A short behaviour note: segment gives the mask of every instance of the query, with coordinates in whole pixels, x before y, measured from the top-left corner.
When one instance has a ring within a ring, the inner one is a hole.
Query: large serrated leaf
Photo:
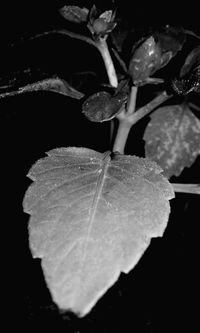
[[[162,235],[166,227],[170,211],[169,201],[174,195],[173,189],[168,180],[161,175],[161,168],[155,163],[147,159],[117,154],[112,158],[110,151],[104,154],[85,148],[59,148],[48,152],[48,157],[39,160],[30,170],[29,176],[34,182],[29,188],[24,199],[24,210],[31,215],[29,226],[30,246],[33,256],[41,258],[45,277],[54,301],[62,310],[70,310],[81,316],[86,315],[96,303],[101,296],[115,283],[121,272],[127,273],[135,266],[149,244],[151,237],[157,237]]]
[[[165,174],[169,179],[172,175],[179,176],[185,167],[190,167],[194,162],[196,158],[200,153],[200,121],[190,110],[186,105],[172,105],[159,108],[151,115],[151,120],[146,128],[144,135],[145,145],[145,155],[158,163],[163,169]]]

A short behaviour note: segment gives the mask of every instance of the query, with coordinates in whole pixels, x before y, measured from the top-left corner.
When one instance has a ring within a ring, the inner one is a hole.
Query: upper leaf
[[[151,115],[151,120],[147,126],[144,134],[145,146],[145,155],[158,163],[163,169],[165,175],[169,178],[174,175],[179,176],[184,168],[191,166],[200,152],[200,121],[189,109],[186,105],[172,105],[159,108]]]
[[[32,83],[20,88],[17,90],[8,92],[0,93],[0,98],[16,95],[28,92],[37,91],[51,91],[57,93],[77,99],[81,99],[84,95],[84,94],[78,91],[71,86],[64,80],[57,77],[53,77],[55,78],[50,78],[39,81],[35,83]]]
[[[162,82],[162,80],[150,78],[156,71],[167,65],[171,58],[175,56],[181,49],[184,43],[185,39],[183,33],[173,28],[167,26],[162,30],[154,33],[146,39],[142,38],[139,42],[134,45],[132,52],[132,57],[129,66],[129,74],[131,75],[134,85],[138,86],[143,85],[149,83],[157,83]]]
[[[171,53],[169,52],[165,55],[165,59],[162,58],[161,50],[159,46],[157,45],[153,36],[151,36],[142,43],[134,52],[129,65],[129,72],[132,78],[133,82],[134,85],[139,86],[143,85],[149,82],[149,77],[157,70],[163,66],[163,61],[165,63],[169,61],[171,57]]]
[[[81,8],[77,6],[69,5],[70,6],[65,6],[63,7],[59,10],[61,15],[67,20],[74,23],[79,23],[86,22],[88,17],[89,10],[86,8]]]
[[[31,215],[29,226],[30,246],[34,257],[41,257],[46,280],[51,292],[53,299],[61,309],[70,310],[81,316],[86,315],[105,292],[115,283],[121,272],[127,273],[135,266],[150,242],[150,238],[162,236],[167,224],[170,208],[168,200],[174,196],[173,188],[166,178],[162,177],[160,167],[147,159],[117,154],[111,159],[110,151],[103,154],[85,148],[59,148],[48,152],[48,157],[41,159],[33,166],[28,175],[34,182],[29,188],[24,199],[24,210]]]

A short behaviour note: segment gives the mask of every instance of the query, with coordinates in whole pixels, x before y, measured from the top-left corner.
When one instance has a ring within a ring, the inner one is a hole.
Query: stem
[[[107,72],[110,84],[114,87],[118,87],[118,81],[116,73],[110,53],[107,45],[106,38],[100,38],[97,42],[92,40],[91,38],[86,36],[69,31],[65,29],[55,29],[48,31],[37,34],[27,39],[29,40],[36,39],[36,38],[51,34],[60,34],[65,35],[69,37],[81,40],[90,44],[96,47],[100,52],[104,61],[104,62]]]
[[[200,194],[200,184],[185,184],[174,183],[170,184],[173,186],[175,192],[184,193],[196,194]]]
[[[110,122],[110,145],[111,147],[112,143],[114,131],[115,124],[114,123],[114,119],[111,119]]]
[[[119,125],[116,138],[114,143],[113,150],[113,151],[117,151],[123,154],[127,138],[130,131],[133,125],[149,113],[155,108],[166,100],[170,98],[172,96],[167,95],[165,91],[163,92],[146,105],[141,108],[136,112],[135,111],[136,100],[137,92],[137,87],[133,86],[131,90],[131,95],[129,100],[127,112],[125,109],[115,117],[119,120]]]
[[[112,47],[112,51],[119,63],[125,74],[126,74],[128,70],[127,69],[125,62],[122,60],[117,51],[113,48]]]
[[[96,45],[100,52],[102,56],[106,69],[109,80],[111,86],[116,87],[118,86],[118,81],[116,73],[111,56],[108,48],[107,43],[105,38],[100,38],[96,44]]]
[[[115,117],[119,120],[119,124],[113,148],[113,151],[116,152],[116,151],[122,154],[124,153],[124,149],[126,144],[129,133],[133,124],[130,120],[132,115],[135,111],[137,92],[137,87],[133,86],[132,85],[131,92],[128,104],[127,110],[126,112],[125,107],[119,114],[119,115]]]
[[[200,35],[199,37],[195,32],[185,29],[187,30],[184,29],[184,33],[185,33],[192,36],[197,38],[200,39]]]
[[[166,91],[163,91],[160,95],[156,96],[153,100],[144,106],[137,110],[132,116],[132,123],[134,124],[137,122],[152,111],[154,109],[162,103],[171,97],[171,95],[167,95]]]
[[[113,147],[113,152],[118,152],[122,154],[124,154],[124,150],[129,133],[132,126],[130,123],[125,120],[120,120],[119,122],[119,126],[117,132],[117,133]]]
[[[192,108],[197,111],[200,111],[200,107],[199,106],[195,104],[190,102],[190,103],[187,104]]]
[[[95,44],[95,45],[98,49],[100,52],[103,59],[104,63],[107,73],[110,85],[116,88],[117,88],[118,84],[118,81],[117,76],[113,62],[110,54],[106,40],[106,36],[105,38],[100,38]],[[110,126],[110,143],[112,143],[112,139],[114,131],[114,124],[112,120],[111,119]],[[120,147],[119,148],[120,150]]]
[[[127,112],[126,114],[129,115],[133,114],[135,112],[136,100],[138,88],[136,86],[132,86],[131,91],[130,98],[128,103]]]

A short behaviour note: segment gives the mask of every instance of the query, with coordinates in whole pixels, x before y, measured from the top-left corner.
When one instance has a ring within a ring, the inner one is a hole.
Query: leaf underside
[[[70,310],[81,317],[85,316],[102,296],[117,280],[121,272],[127,273],[135,266],[149,244],[152,237],[162,236],[166,226],[170,211],[169,201],[174,195],[173,189],[167,179],[160,174],[162,170],[157,164],[147,159],[117,154],[111,159],[111,152],[101,153],[85,148],[59,148],[48,152],[48,157],[39,160],[31,169],[28,176],[35,182],[28,189],[24,199],[24,211],[30,214],[29,228],[30,246],[33,256],[41,258],[45,278],[54,301],[62,310]]]
[[[145,144],[145,155],[158,163],[164,169],[164,175],[168,178],[174,175],[179,176],[185,167],[190,167],[194,162],[196,158],[200,153],[200,121],[190,110],[187,105],[172,105],[159,108],[151,115],[151,119],[145,130],[144,136]]]
[[[75,89],[71,86],[64,80],[57,77],[53,77],[55,78],[50,78],[39,81],[38,82],[29,84],[14,91],[0,93],[0,98],[2,98],[20,94],[28,92],[37,91],[48,91],[57,93],[74,98],[75,99],[80,99],[85,95]]]

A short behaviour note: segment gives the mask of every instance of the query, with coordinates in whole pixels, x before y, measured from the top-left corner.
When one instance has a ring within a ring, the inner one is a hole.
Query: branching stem
[[[136,111],[132,116],[132,124],[134,124],[147,115],[157,107],[171,97],[170,95],[167,95],[166,91],[164,91],[159,95],[157,96],[151,101],[147,104]]]
[[[102,38],[98,39],[100,40],[95,41],[89,37],[79,34],[73,32],[66,29],[54,29],[49,31],[48,31],[37,34],[28,38],[28,40],[32,40],[46,35],[55,34],[59,34],[63,35],[83,41],[90,44],[91,45],[95,46],[100,52],[102,56],[107,72],[109,80],[110,85],[114,86],[112,87],[117,87],[118,85],[118,81],[115,69],[110,54],[107,44],[106,39],[106,37]]]
[[[126,143],[131,127],[138,121],[148,114],[159,105],[169,98],[169,97],[165,91],[163,92],[146,105],[141,108],[135,112],[136,101],[137,91],[137,87],[133,86],[131,90],[130,97],[128,103],[127,110],[123,109],[121,113],[117,117],[119,124],[118,129],[113,148],[113,151],[117,151],[123,154]],[[96,47],[99,51],[103,59],[109,80],[110,85],[117,88],[118,84],[118,80],[114,65],[110,54],[106,40],[106,36],[97,40],[93,40],[89,37],[72,32],[65,29],[55,29],[45,32],[41,33],[29,38],[29,40],[37,38],[43,36],[51,34],[60,34],[65,35],[69,37],[81,40],[90,44]]]
[[[113,148],[113,151],[116,152],[116,151],[122,154],[124,153],[124,150],[127,140],[131,127],[132,127],[131,116],[135,111],[137,92],[137,87],[133,86],[131,90],[131,92],[130,97],[128,103],[127,110],[126,112],[125,107],[120,114],[117,117],[119,121],[119,124]]]
[[[137,89],[136,87],[132,87],[131,92],[131,93],[128,105],[127,110],[123,109],[123,111],[116,117],[119,121],[119,125],[118,130],[113,149],[113,151],[118,151],[123,155],[126,142],[129,132],[133,125],[135,125],[138,121],[144,117],[152,111],[158,106],[165,101],[171,97],[164,91],[150,102],[144,106],[139,109],[135,112]]]

